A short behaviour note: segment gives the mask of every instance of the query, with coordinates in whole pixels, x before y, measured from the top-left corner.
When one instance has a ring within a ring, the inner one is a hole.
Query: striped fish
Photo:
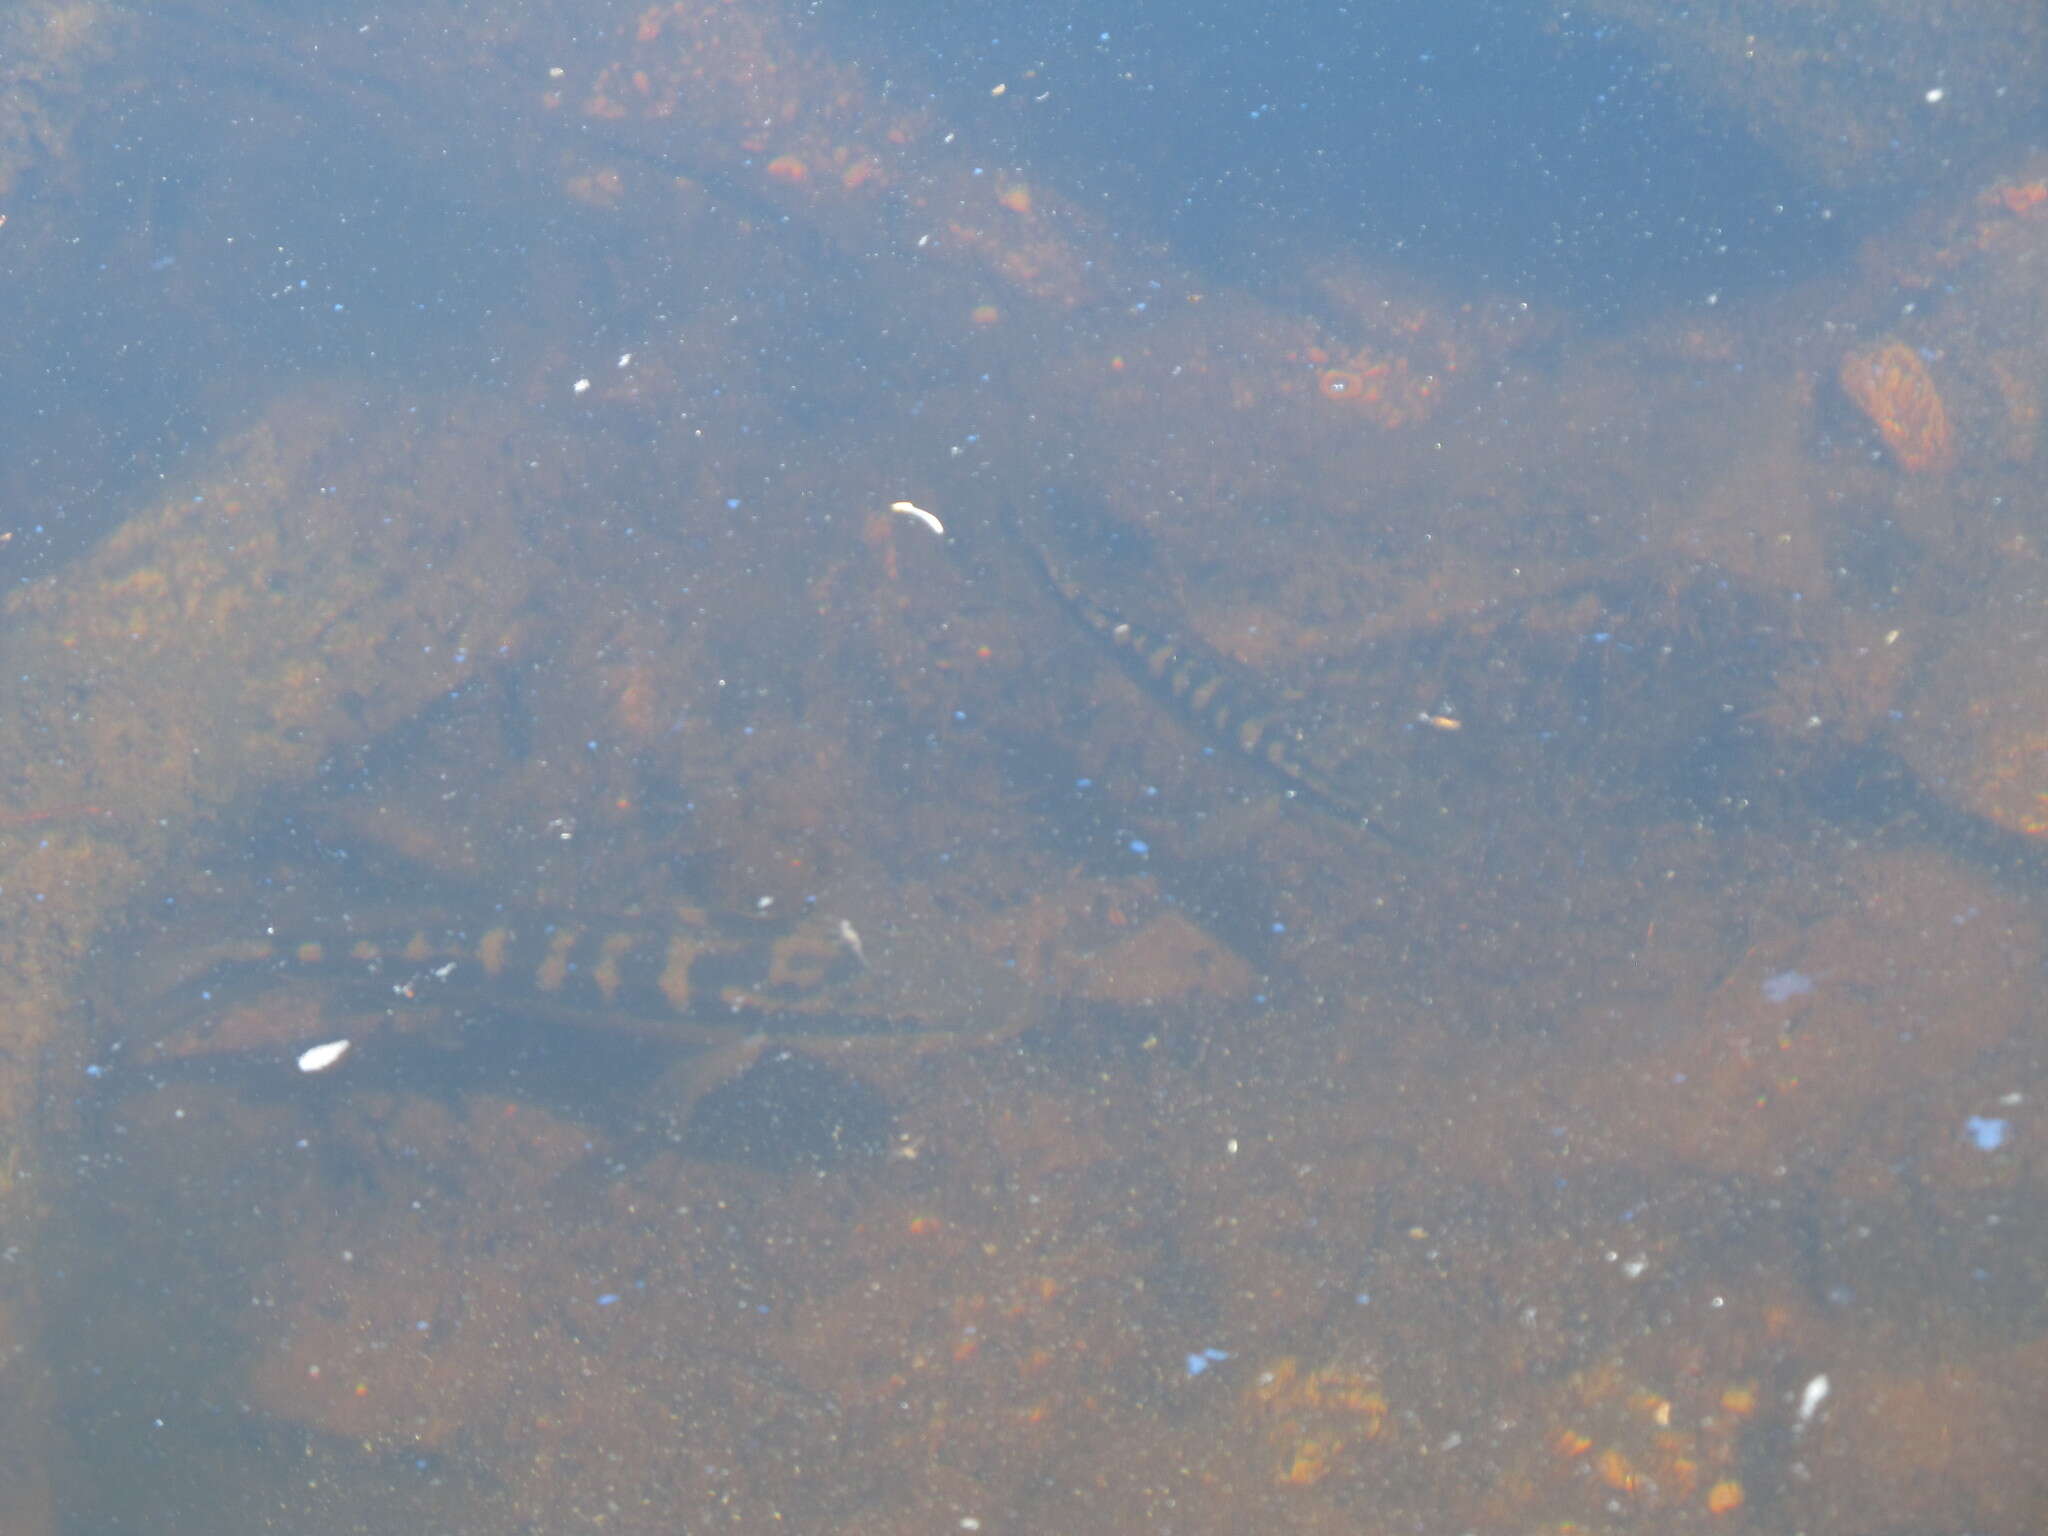
[[[1392,747],[1351,739],[1307,712],[1282,705],[1260,679],[1199,641],[1171,636],[1119,614],[1091,595],[1045,544],[1029,535],[1013,517],[1020,540],[1029,548],[1066,610],[1101,640],[1143,691],[1173,712],[1197,736],[1256,765],[1279,782],[1285,792],[1405,848],[1441,845],[1455,830],[1455,820],[1415,763]]]
[[[379,935],[276,937],[217,946],[184,967],[187,975],[162,998],[171,1014],[210,1013],[281,978],[304,977],[340,986],[359,1003],[391,1008],[467,1001],[513,1011],[591,1016],[614,1026],[661,1034],[679,1025],[751,1021],[749,1028],[785,1034],[868,1034],[915,1028],[914,1022],[862,1012],[861,980],[867,972],[850,929],[822,918],[779,924],[690,913],[672,927],[649,929],[533,919],[474,929],[425,926]]]

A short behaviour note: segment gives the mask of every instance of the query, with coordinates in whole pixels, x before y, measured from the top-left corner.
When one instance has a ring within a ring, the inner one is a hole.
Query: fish
[[[167,1033],[161,1056],[206,1054],[209,1022],[232,1014],[234,1004],[292,979],[320,982],[352,1005],[397,1010],[464,1004],[591,1022],[602,1027],[701,1041],[715,1033],[852,1036],[916,1031],[920,1022],[873,1003],[865,958],[846,941],[843,924],[817,915],[786,923],[715,916],[691,908],[670,926],[538,918],[496,921],[476,927],[427,923],[364,934],[270,933],[248,940],[228,939],[183,958],[181,978],[159,990],[152,1012],[183,1023]]]
[[[1333,724],[1325,712],[1281,700],[1270,684],[1198,640],[1169,633],[1134,619],[1093,595],[1042,540],[1033,537],[1013,514],[1010,523],[1066,611],[1100,641],[1138,686],[1200,739],[1257,766],[1289,796],[1410,852],[1441,846],[1458,825],[1431,777],[1392,744],[1377,745]]]
[[[182,1081],[247,1084],[250,1092],[317,1081],[319,1094],[345,1094],[349,1086],[432,1095],[479,1089],[533,1100],[600,1124],[677,1141],[706,1099],[721,1092],[798,1093],[806,1118],[799,1127],[730,1107],[698,1146],[698,1154],[756,1159],[841,1155],[884,1139],[890,1114],[878,1090],[862,1081],[861,1063],[931,1050],[994,1043],[1027,1025],[1029,1013],[977,1030],[932,1005],[904,1004],[878,976],[849,922],[813,912],[791,922],[684,910],[670,923],[495,918],[479,927],[429,923],[354,933],[228,939],[182,955],[183,978],[120,1016],[148,1025],[108,1084],[110,1102]]]

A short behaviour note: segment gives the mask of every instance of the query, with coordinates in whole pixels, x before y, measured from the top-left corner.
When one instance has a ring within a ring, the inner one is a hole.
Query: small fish
[[[593,1018],[619,1027],[658,1032],[671,1023],[734,1025],[792,1035],[881,1033],[911,1028],[906,1020],[866,1016],[858,997],[867,959],[849,925],[812,918],[790,923],[698,915],[664,930],[532,919],[474,930],[427,926],[385,935],[280,937],[221,945],[198,956],[160,1002],[172,1014],[220,1015],[223,1001],[285,975],[321,979],[359,995],[363,1003],[393,1008],[470,1000],[509,1010]],[[165,1042],[171,1055],[205,1051],[204,1038]],[[333,1065],[341,1053],[314,1053],[309,1073]]]
[[[1435,841],[1452,819],[1429,785],[1391,750],[1355,741],[1342,753],[1299,714],[1278,704],[1261,680],[1196,640],[1170,637],[1120,615],[1096,600],[1065,569],[1049,549],[1019,529],[1019,537],[1029,547],[1065,608],[1107,644],[1121,665],[1146,693],[1171,709],[1194,733],[1255,763],[1282,781],[1285,789],[1320,808],[1403,846]]]

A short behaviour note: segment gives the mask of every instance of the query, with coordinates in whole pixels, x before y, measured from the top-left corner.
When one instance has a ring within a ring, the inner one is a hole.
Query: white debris
[[[345,1038],[314,1046],[301,1053],[297,1059],[297,1068],[304,1073],[317,1073],[331,1068],[345,1056],[351,1047],[352,1042]]]
[[[1806,1385],[1801,1394],[1796,1415],[1796,1430],[1803,1431],[1812,1421],[1832,1391],[1828,1376],[1824,1373],[1815,1376]]]
[[[893,512],[918,519],[936,535],[943,536],[945,531],[944,526],[940,519],[930,512],[906,500],[891,502],[889,509]]]

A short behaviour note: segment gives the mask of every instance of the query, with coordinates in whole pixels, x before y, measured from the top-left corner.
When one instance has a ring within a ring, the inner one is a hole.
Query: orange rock
[[[1954,463],[1953,435],[1946,410],[1920,354],[1900,340],[1890,340],[1845,356],[1838,378],[1849,399],[1877,426],[1895,460],[1909,473],[1943,472]]]
[[[2037,180],[2022,184],[2006,184],[1994,189],[1991,195],[1997,205],[2017,216],[2024,216],[2038,212],[2048,205],[2048,182]]]
[[[1609,1487],[1621,1492],[1635,1493],[1642,1485],[1641,1476],[1628,1456],[1617,1447],[1608,1447],[1601,1452],[1595,1463],[1599,1476]]]
[[[1744,1491],[1740,1482],[1733,1479],[1724,1479],[1714,1484],[1707,1494],[1707,1507],[1710,1513],[1717,1515],[1731,1513],[1740,1508],[1745,1501]]]

